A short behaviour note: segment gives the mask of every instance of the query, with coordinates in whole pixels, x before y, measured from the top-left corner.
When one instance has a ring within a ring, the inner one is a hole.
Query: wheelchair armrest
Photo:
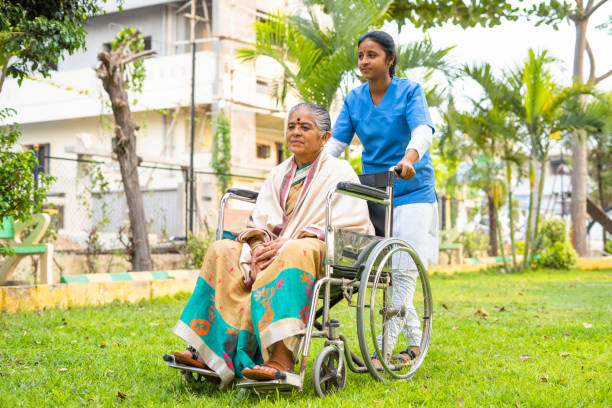
[[[388,194],[383,190],[357,183],[349,182],[340,182],[337,186],[338,191],[343,191],[351,193],[360,195],[367,199],[372,199],[385,200],[389,198]]]
[[[257,192],[250,190],[243,189],[237,188],[231,188],[226,191],[226,193],[231,193],[241,197],[247,198],[247,199],[255,201],[256,200],[258,196],[258,192]]]

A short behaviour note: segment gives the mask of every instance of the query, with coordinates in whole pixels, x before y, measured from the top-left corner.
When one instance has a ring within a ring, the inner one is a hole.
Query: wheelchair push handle
[[[397,166],[392,166],[390,169],[390,171],[394,172],[394,174],[398,177],[400,177],[403,169],[401,165],[395,165]]]

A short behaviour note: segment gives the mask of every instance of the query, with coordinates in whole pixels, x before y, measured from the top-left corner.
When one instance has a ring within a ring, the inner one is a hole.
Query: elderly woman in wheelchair
[[[207,379],[220,381],[222,387],[229,385],[236,376],[254,380],[272,380],[292,374],[295,360],[308,317],[314,283],[324,272],[325,248],[325,203],[328,190],[343,181],[359,182],[349,163],[322,153],[322,147],[330,136],[331,121],[328,112],[318,105],[303,103],[291,108],[286,133],[287,146],[294,155],[272,170],[265,182],[244,230],[240,232],[236,240],[218,240],[210,247],[205,257],[196,287],[173,331],[189,345],[186,351],[172,353],[176,363],[198,367],[213,372]],[[374,231],[369,219],[366,202],[353,197],[338,195],[334,201],[333,225],[340,228],[370,235]]]
[[[222,236],[224,203],[231,197],[256,203],[245,228],[234,239],[217,240],[208,250],[194,291],[173,331],[188,344],[187,350],[163,356],[168,366],[182,370],[187,381],[202,380],[218,383],[222,389],[230,386],[262,392],[302,389],[311,339],[317,337],[328,339],[312,365],[312,382],[315,393],[321,397],[345,386],[347,368],[356,373],[369,373],[379,381],[411,378],[422,363],[428,348],[432,324],[431,296],[426,272],[414,249],[403,240],[391,237],[394,175],[397,169],[358,177],[347,162],[330,157],[321,149],[330,136],[331,121],[328,112],[318,105],[301,103],[290,110],[286,132],[287,145],[293,156],[272,170],[259,193],[231,188],[221,201],[218,239]],[[391,299],[393,288],[391,271],[400,257],[411,259],[417,267],[416,292],[410,302],[418,307],[393,306]],[[361,358],[350,350],[348,338],[341,333],[339,320],[330,318],[330,308],[344,299],[356,310],[356,325]],[[403,339],[396,343],[391,339],[390,328],[409,314],[421,317],[422,335],[417,339]],[[419,344],[419,355],[409,364],[394,364],[401,346]],[[294,364],[301,359],[299,374],[294,374]],[[318,299],[322,299],[322,307],[316,311]],[[353,293],[357,295],[357,303],[352,303]]]

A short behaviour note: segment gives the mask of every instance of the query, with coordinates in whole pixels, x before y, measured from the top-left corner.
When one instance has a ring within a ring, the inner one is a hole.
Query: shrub
[[[567,239],[566,227],[565,220],[558,218],[544,219],[540,231],[538,244],[536,246],[536,254],[537,262],[540,266],[557,269],[569,269],[575,266],[577,259],[577,254]]]
[[[462,244],[464,252],[467,257],[475,257],[489,249],[489,242],[488,236],[486,233],[479,231],[462,231],[457,238],[456,242]]]
[[[550,247],[553,243],[560,242],[564,242],[567,240],[566,225],[565,221],[560,218],[552,218],[548,219],[544,219],[540,228],[538,240],[536,247],[536,253]]]
[[[608,237],[605,248],[605,250],[608,254],[612,254],[612,241],[610,237]]]
[[[196,269],[200,269],[202,265],[204,257],[209,247],[214,241],[215,236],[210,230],[206,236],[198,236],[190,234],[185,248],[188,258],[188,265]]]
[[[576,252],[568,240],[554,242],[539,253],[538,263],[542,266],[545,267],[557,269],[569,269],[575,266],[578,258]]]

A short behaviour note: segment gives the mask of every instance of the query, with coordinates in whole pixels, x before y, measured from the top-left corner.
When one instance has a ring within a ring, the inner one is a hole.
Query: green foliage
[[[188,259],[188,266],[195,269],[200,269],[202,266],[203,260],[206,253],[211,244],[214,242],[215,236],[213,232],[210,229],[205,237],[193,235],[192,233],[189,233],[188,241],[184,249],[187,255]]]
[[[464,28],[473,27],[477,25],[492,27],[500,24],[504,19],[512,21],[518,20],[519,8],[514,6],[512,1],[486,0],[439,0],[435,1],[429,0],[414,0],[412,1],[395,1],[391,8],[391,15],[400,27],[408,22],[425,30],[429,28],[441,26],[449,22],[454,25],[459,25]]]
[[[556,269],[570,269],[576,265],[578,256],[576,252],[569,241],[564,241],[560,242],[555,242],[550,246],[538,253],[538,264],[544,267]]]
[[[307,2],[308,14],[306,18],[282,15],[280,11],[266,19],[255,23],[256,41],[254,48],[242,48],[237,50],[238,58],[244,61],[253,61],[260,56],[268,56],[280,64],[284,72],[284,76],[280,84],[277,84],[277,98],[282,102],[290,89],[295,89],[304,101],[316,103],[326,108],[330,106],[347,73],[354,71],[357,65],[357,41],[359,36],[374,27],[380,27],[393,0],[362,0],[358,1],[340,0],[322,0],[327,16],[318,17],[316,12],[311,7],[314,2]],[[326,23],[327,19],[331,19],[331,25]]]
[[[351,156],[349,160],[350,164],[356,173],[356,174],[361,175],[363,171],[362,168],[361,155],[353,157],[352,158]]]
[[[457,238],[455,242],[462,244],[464,252],[467,257],[476,257],[480,256],[484,253],[489,250],[489,239],[488,235],[484,232],[479,231],[475,230],[476,231],[462,231]]]
[[[38,182],[36,182],[32,169],[38,166],[38,161],[33,151],[22,152],[18,142],[21,133],[19,125],[15,123],[5,123],[16,112],[10,108],[0,109],[0,221],[5,217],[11,217],[15,220],[26,220],[34,213],[41,211],[43,202],[51,184],[56,178],[44,173],[38,173]],[[5,248],[0,243],[0,254],[7,253]]]
[[[222,194],[227,190],[231,177],[231,148],[230,125],[229,120],[222,110],[213,120],[213,125],[215,129],[212,140],[212,149],[211,166],[217,175],[219,188]]]
[[[111,43],[111,49],[116,50],[122,47],[124,48],[123,54],[126,55],[136,52],[136,53],[144,51],[145,46],[144,41],[144,37],[140,31],[129,27],[121,30]],[[138,59],[129,64],[126,64],[123,68],[126,79],[125,83],[126,89],[135,91],[136,92],[142,92],[142,86],[146,76],[145,68],[143,59]]]
[[[92,162],[80,163],[80,171],[83,177],[77,178],[77,183],[81,183],[85,179],[85,184],[80,190],[76,196],[81,208],[85,210],[87,216],[90,220],[93,218],[94,212],[92,205],[93,199],[101,203],[101,217],[91,229],[87,233],[85,253],[87,273],[98,273],[98,268],[97,261],[103,250],[100,233],[103,227],[110,223],[110,217],[108,205],[104,197],[110,190],[109,184],[104,175],[100,163]]]
[[[566,224],[564,220],[560,218],[551,218],[543,220],[543,221],[539,230],[539,240],[536,246],[536,250],[542,250],[549,247],[556,242],[562,242],[567,240]]]
[[[567,238],[566,225],[565,220],[558,218],[551,218],[543,221],[540,230],[539,242],[536,246],[537,252],[537,260],[539,265],[550,268],[559,269],[569,269],[575,266],[577,259],[577,254]]]
[[[77,50],[85,47],[85,35],[84,24],[89,18],[102,12],[100,4],[107,0],[73,0],[69,1],[61,0],[28,0],[24,1],[0,1],[0,67],[2,71],[0,81],[0,91],[2,87],[3,79],[8,76],[16,78],[20,82],[30,74],[39,73],[44,76],[48,75],[51,65],[56,63],[65,53],[72,54]]]
[[[612,237],[608,236],[605,248],[605,250],[607,253],[612,255]]]

